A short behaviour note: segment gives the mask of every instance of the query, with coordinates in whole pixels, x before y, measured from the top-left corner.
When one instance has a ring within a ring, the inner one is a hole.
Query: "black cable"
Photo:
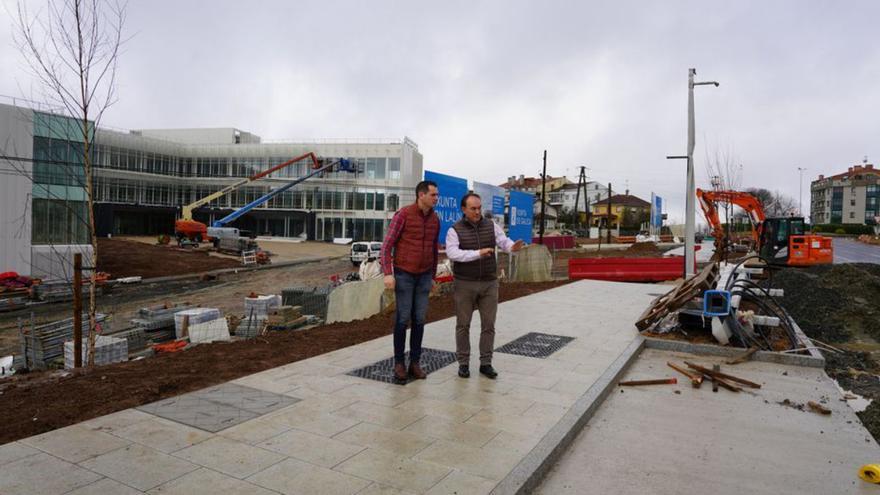
[[[761,347],[759,342],[751,337],[742,326],[735,315],[732,315],[727,318],[728,322],[728,326],[740,342],[744,348],[755,346],[756,347]]]
[[[738,264],[736,264],[731,272],[731,276],[728,279],[725,284],[725,290],[729,291],[732,285],[737,279],[735,275],[739,267],[741,266],[747,261],[751,259],[756,258],[763,260],[759,255],[752,255],[742,259]]]
[[[737,294],[741,294],[741,298],[745,298],[759,306],[767,313],[779,318],[781,325],[786,332],[792,345],[792,348],[797,348],[798,344],[798,340],[797,335],[790,323],[788,314],[775,298],[769,294],[769,290],[762,287],[750,280],[746,279],[740,279],[735,282],[733,286],[746,286],[742,289],[756,289],[763,293],[765,297],[759,297],[755,295],[749,290],[744,290],[736,291]],[[771,307],[768,301],[771,302],[776,309]]]

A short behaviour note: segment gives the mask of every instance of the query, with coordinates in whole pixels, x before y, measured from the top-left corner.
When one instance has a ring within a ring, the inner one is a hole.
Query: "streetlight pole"
[[[543,244],[543,241],[545,229],[545,205],[546,174],[547,152],[545,148],[543,155],[543,167],[541,176],[542,178],[541,201],[541,221],[539,235],[539,244]]]
[[[690,67],[688,82],[688,128],[687,151],[687,182],[685,238],[685,272],[687,276],[695,275],[695,181],[694,176],[693,153],[695,145],[694,89],[695,86],[711,84],[718,87],[719,83],[714,81],[700,82],[694,82],[696,70]]]
[[[804,167],[797,167],[799,174],[799,215],[803,217],[802,202],[802,188],[803,172],[808,169]]]

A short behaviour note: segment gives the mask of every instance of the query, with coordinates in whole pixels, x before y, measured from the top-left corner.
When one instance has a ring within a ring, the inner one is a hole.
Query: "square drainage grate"
[[[574,337],[562,336],[535,332],[531,332],[495,349],[495,352],[519,355],[523,356],[539,358],[546,358],[566,345],[574,339]]]
[[[352,371],[348,372],[347,375],[370,379],[388,383],[405,385],[396,381],[393,374],[394,360],[393,356],[391,357]],[[421,357],[420,364],[425,373],[429,374],[457,361],[455,352],[423,348]],[[409,353],[406,353],[406,361],[408,365]],[[413,379],[408,379],[406,383],[409,383]]]
[[[298,402],[300,399],[230,383],[227,383],[176,397],[159,401],[139,407],[138,410],[190,426],[211,432],[217,432],[235,425]]]

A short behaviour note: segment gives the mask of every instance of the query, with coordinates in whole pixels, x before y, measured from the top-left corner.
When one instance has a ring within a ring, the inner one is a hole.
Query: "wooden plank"
[[[685,361],[685,364],[689,367],[704,374],[707,374],[718,377],[724,380],[727,380],[743,384],[756,389],[761,388],[761,385],[754,382],[731,375],[712,369],[712,370],[696,364]]]

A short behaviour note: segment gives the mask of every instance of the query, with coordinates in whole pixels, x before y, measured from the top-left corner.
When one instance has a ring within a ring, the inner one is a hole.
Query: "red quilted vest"
[[[404,228],[394,250],[394,266],[411,274],[420,274],[434,269],[434,251],[440,228],[439,218],[433,210],[424,215],[415,202],[399,212],[406,215]]]

